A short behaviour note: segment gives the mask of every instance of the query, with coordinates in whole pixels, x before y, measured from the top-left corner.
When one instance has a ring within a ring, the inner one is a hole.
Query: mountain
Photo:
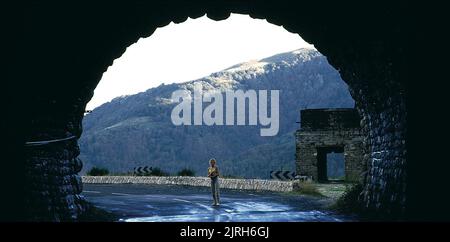
[[[251,178],[267,178],[271,169],[280,169],[295,170],[295,144],[294,133],[299,127],[299,110],[306,108],[335,108],[354,107],[354,102],[349,93],[347,85],[342,81],[339,74],[318,51],[311,49],[300,49],[291,52],[283,53],[259,60],[242,63],[193,81],[167,85],[162,85],[134,95],[119,97],[98,107],[84,117],[83,124],[84,130],[79,142],[81,152],[80,157],[84,163],[83,173],[94,166],[107,168],[114,173],[130,172],[136,166],[149,166],[156,167],[173,174],[184,168],[189,168],[195,171],[197,175],[205,175],[209,160],[212,156],[218,160],[222,175]],[[177,104],[171,98],[172,92],[180,89],[191,90],[196,83],[201,83],[204,90],[212,90],[223,92],[230,90],[280,90],[279,108],[280,112],[280,128],[277,136],[260,137],[260,126],[174,126],[171,121],[171,111]]]

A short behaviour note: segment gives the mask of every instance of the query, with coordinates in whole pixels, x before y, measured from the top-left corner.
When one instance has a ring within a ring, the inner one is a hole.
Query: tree
[[[109,170],[105,168],[102,168],[94,167],[86,173],[88,174],[86,175],[91,176],[105,176],[109,174]]]
[[[179,177],[180,176],[195,176],[195,172],[193,170],[186,168],[183,169],[177,173]]]

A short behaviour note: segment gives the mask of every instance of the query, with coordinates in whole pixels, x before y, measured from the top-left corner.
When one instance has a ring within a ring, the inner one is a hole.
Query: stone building
[[[295,132],[296,140],[296,171],[298,175],[311,177],[313,181],[320,182],[328,181],[327,160],[327,154],[334,152],[334,153],[343,154],[343,169],[344,174],[343,179],[346,181],[357,181],[363,178],[361,175],[363,168],[363,137],[360,126],[360,118],[356,109],[306,109],[301,111],[301,128]]]

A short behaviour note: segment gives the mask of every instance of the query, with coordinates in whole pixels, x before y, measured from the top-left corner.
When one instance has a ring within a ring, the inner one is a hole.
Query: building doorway
[[[340,181],[345,180],[345,167],[344,150],[344,146],[328,146],[324,147],[317,147],[317,158],[318,182],[323,182]]]

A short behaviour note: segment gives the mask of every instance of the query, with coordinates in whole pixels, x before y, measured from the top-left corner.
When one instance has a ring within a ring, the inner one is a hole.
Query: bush
[[[183,169],[177,173],[179,177],[180,176],[195,176],[195,172],[193,170],[186,168]]]
[[[360,199],[360,196],[364,188],[362,184],[354,184],[356,185],[349,186],[345,192],[336,202],[331,208],[340,213],[345,214],[356,215],[359,221],[393,221],[398,220],[401,215],[393,213],[388,213],[382,212],[375,210],[366,208]]]
[[[148,175],[151,176],[169,176],[169,174],[168,173],[163,171],[159,168],[158,167],[154,167]]]
[[[346,213],[361,214],[362,212],[362,206],[359,200],[359,197],[364,187],[360,184],[356,184],[354,185],[348,186],[346,190],[343,195],[339,198],[333,206],[332,208],[342,213]]]
[[[134,172],[133,171],[129,172],[131,171],[122,172],[118,171],[120,172],[110,172],[109,175],[116,176],[133,176],[134,174]]]
[[[109,170],[105,168],[102,168],[94,167],[86,173],[88,174],[86,175],[91,176],[105,176],[109,174]]]

